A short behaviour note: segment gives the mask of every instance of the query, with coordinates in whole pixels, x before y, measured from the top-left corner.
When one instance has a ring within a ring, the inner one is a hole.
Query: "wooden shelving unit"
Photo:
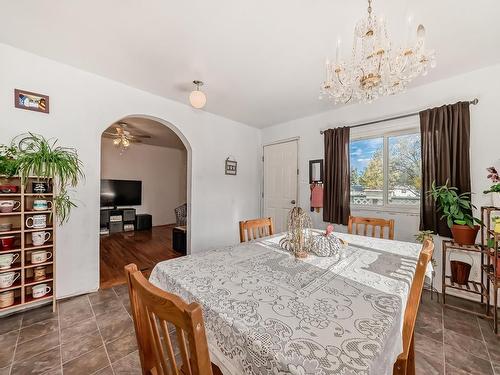
[[[55,218],[53,209],[42,211],[33,210],[33,203],[35,199],[44,199],[48,201],[53,201],[53,193],[37,193],[32,191],[32,182],[37,180],[37,177],[29,177],[25,185],[19,177],[8,178],[0,176],[0,184],[14,185],[19,187],[19,193],[0,194],[0,200],[13,200],[18,201],[22,204],[15,212],[7,213],[0,213],[0,223],[11,223],[13,228],[9,231],[0,232],[0,236],[15,236],[15,242],[13,248],[5,251],[0,248],[0,255],[12,253],[19,254],[19,259],[8,269],[0,270],[0,274],[7,272],[20,272],[20,277],[13,285],[7,288],[0,288],[0,293],[14,290],[14,304],[4,308],[0,308],[0,317],[7,314],[30,307],[51,303],[54,312],[56,308],[55,289],[56,259]],[[35,215],[46,215],[46,228],[27,228],[26,223],[27,218]],[[37,231],[49,232],[51,236],[49,241],[39,246],[33,246],[32,241],[32,233]],[[44,250],[51,253],[52,257],[45,262],[33,264],[31,262],[31,253],[38,250]],[[39,298],[34,298],[32,294],[33,286],[44,283],[51,287],[51,292]],[[34,271],[36,267],[45,267],[46,276],[42,279],[34,280]],[[52,181],[48,180],[50,191],[52,191]]]
[[[489,290],[483,270],[485,263],[485,258],[487,258],[488,251],[484,249],[482,245],[478,244],[472,245],[461,245],[450,240],[442,242],[442,290],[443,304],[449,307],[460,311],[477,315],[483,317],[489,317]],[[452,282],[451,277],[452,276],[446,275],[446,267],[448,260],[448,254],[454,250],[477,253],[480,254],[481,262],[481,267],[480,271],[481,277],[481,281],[474,281],[470,280],[466,285],[463,285]],[[484,305],[485,312],[482,313],[466,309],[446,303],[446,289],[448,288],[458,290],[469,293],[475,294],[481,296],[481,304]]]
[[[500,207],[481,207],[481,218],[485,226],[481,230],[482,247],[487,251],[487,260],[483,267],[483,271],[486,276],[487,280],[486,280],[488,292],[490,292],[490,287],[492,288],[493,298],[493,329],[496,334],[498,334],[498,291],[500,287],[500,269],[498,269],[500,240],[500,233],[496,233],[491,227],[492,221],[492,213],[496,213],[496,216],[500,216]]]

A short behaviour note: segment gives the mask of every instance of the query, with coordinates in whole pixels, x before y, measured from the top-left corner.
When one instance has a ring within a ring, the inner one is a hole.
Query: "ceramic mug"
[[[40,251],[35,251],[31,253],[31,263],[34,264],[43,263],[50,259],[52,257],[52,253],[47,251],[42,251],[44,250]]]
[[[5,269],[9,269],[14,262],[19,258],[19,254],[15,254],[9,253],[11,254],[1,254],[0,257],[0,268],[1,270]]]
[[[21,203],[19,201],[9,200],[0,200],[0,212],[3,213],[8,213],[12,212],[20,207]]]
[[[49,232],[39,231],[41,232],[32,232],[31,234],[32,240],[32,244],[35,246],[40,246],[47,242],[50,238],[51,237],[51,233]]]
[[[40,280],[45,279],[46,275],[46,267],[44,266],[37,266],[39,267],[35,267],[33,271],[33,277],[35,281],[39,281]]]
[[[1,293],[0,294],[0,308],[4,308],[10,306],[14,304],[14,292],[15,291],[12,290]]]
[[[12,229],[12,223],[0,223],[0,232],[4,232],[9,231]]]
[[[48,183],[44,182],[33,182],[32,185],[32,189],[34,193],[48,193],[49,191],[49,187]]]
[[[3,250],[8,250],[12,248],[14,244],[15,240],[15,236],[11,236],[0,236],[0,249]]]
[[[26,220],[26,227],[29,228],[45,228],[47,225],[46,215],[35,215],[28,217]]]
[[[51,210],[52,208],[52,202],[44,199],[35,199],[33,203],[33,210],[36,211],[42,211]]]
[[[7,288],[13,285],[16,280],[20,277],[20,273],[18,272],[8,272],[4,273],[0,273],[0,288]]]
[[[51,287],[44,283],[43,284],[39,284],[32,287],[32,294],[33,298],[40,298],[44,296],[49,293],[50,293],[51,289]]]

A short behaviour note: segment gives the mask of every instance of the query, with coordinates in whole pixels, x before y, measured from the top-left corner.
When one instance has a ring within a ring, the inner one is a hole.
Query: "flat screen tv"
[[[126,180],[120,180],[102,179],[101,182],[100,203],[101,207],[134,206],[141,205],[142,189],[142,181]]]

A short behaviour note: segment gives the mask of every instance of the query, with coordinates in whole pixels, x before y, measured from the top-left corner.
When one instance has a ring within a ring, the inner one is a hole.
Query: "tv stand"
[[[135,231],[136,211],[134,208],[123,208],[119,209],[115,207],[113,208],[107,208],[101,209],[100,214],[100,221],[101,233],[115,233],[127,231]]]

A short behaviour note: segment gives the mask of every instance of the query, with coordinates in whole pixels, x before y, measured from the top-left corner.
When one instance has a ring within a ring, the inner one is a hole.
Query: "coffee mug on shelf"
[[[34,211],[44,211],[51,210],[52,208],[52,202],[44,199],[37,199],[33,201],[33,206],[32,206]]]
[[[34,215],[27,218],[25,223],[27,228],[44,228],[47,226],[47,222],[46,215],[41,214],[38,215]]]
[[[0,257],[0,270],[8,269],[12,267],[10,266],[19,258],[19,254],[15,253],[17,254],[9,253],[11,254],[1,254]]]
[[[14,304],[14,292],[15,291],[11,290],[9,291],[8,291],[0,293],[0,308],[3,308],[8,307]]]
[[[6,232],[12,230],[12,223],[0,223],[0,232]]]
[[[47,242],[50,238],[51,237],[51,233],[49,232],[42,231],[38,232],[32,232],[31,234],[32,240],[32,244],[35,246],[40,246]]]
[[[7,272],[5,273],[0,273],[0,288],[7,288],[12,286],[16,280],[20,277],[20,273],[18,272]]]
[[[46,278],[46,269],[48,269],[44,266],[38,266],[34,268],[33,273],[33,279],[36,281],[42,280]]]
[[[38,194],[45,193],[49,193],[49,184],[46,182],[33,182],[32,185],[32,189],[34,193],[40,193]]]
[[[15,236],[0,236],[0,250],[10,250],[14,246],[15,240]]]
[[[14,185],[0,185],[0,194],[14,194],[18,192],[19,187]]]
[[[47,261],[52,258],[52,254],[51,252],[42,250],[43,251],[35,251],[31,253],[31,263],[34,264],[43,263]]]
[[[12,212],[20,207],[21,203],[19,201],[11,200],[0,200],[0,212],[3,213],[8,213]]]
[[[33,298],[40,298],[44,296],[49,293],[50,293],[51,289],[51,287],[44,283],[43,284],[39,284],[32,287],[32,294]]]

